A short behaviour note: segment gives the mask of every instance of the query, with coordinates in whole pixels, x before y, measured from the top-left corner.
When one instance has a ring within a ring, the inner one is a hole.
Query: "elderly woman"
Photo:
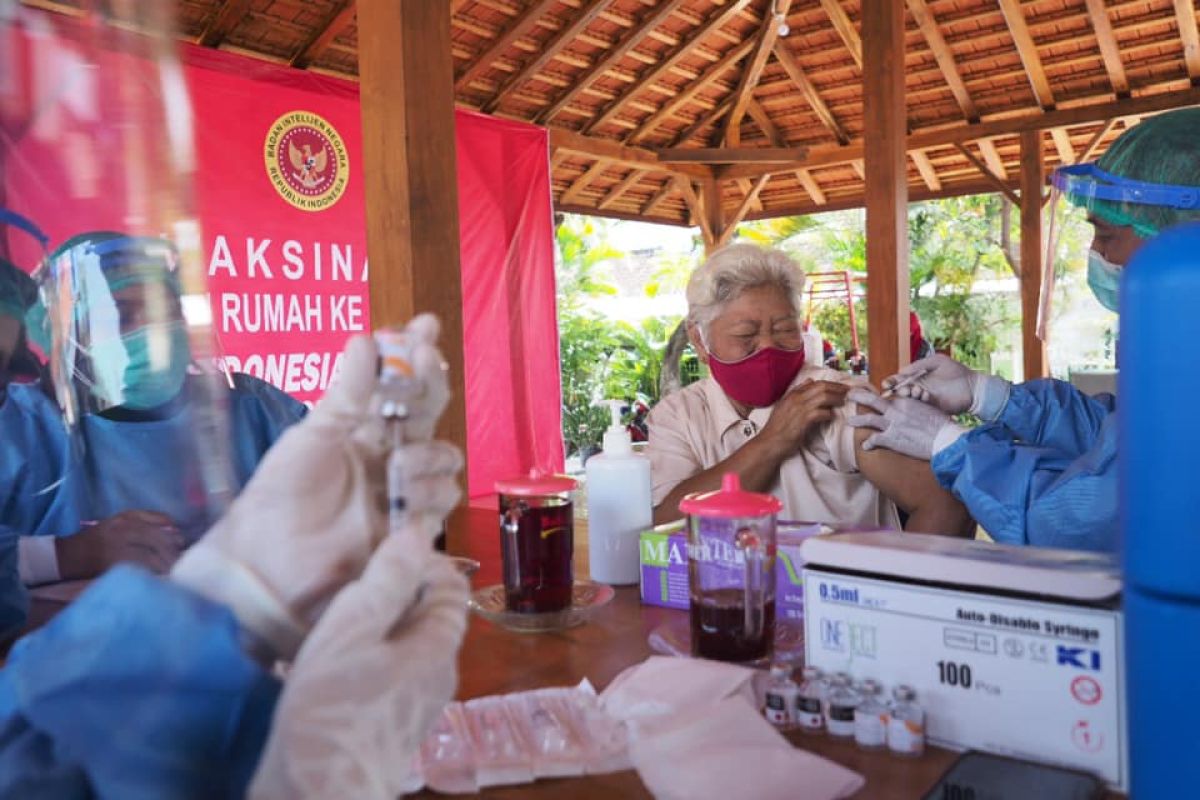
[[[724,472],[737,472],[745,489],[774,494],[784,503],[783,518],[866,526],[899,527],[898,507],[908,513],[908,529],[967,536],[975,527],[961,503],[938,485],[926,463],[884,450],[863,451],[859,445],[866,436],[848,425],[847,393],[855,385],[842,374],[805,361],[799,310],[805,275],[784,253],[741,243],[720,250],[694,272],[687,287],[689,340],[713,375],[664,398],[649,415],[649,455],[652,466],[655,523],[681,517],[677,504],[688,493],[717,489]]]

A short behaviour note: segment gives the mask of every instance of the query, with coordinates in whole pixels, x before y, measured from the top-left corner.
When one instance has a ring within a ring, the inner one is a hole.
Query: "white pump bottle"
[[[605,403],[610,408],[612,423],[603,437],[603,451],[586,462],[586,479],[588,522],[589,569],[592,580],[615,585],[637,584],[640,579],[639,534],[652,525],[652,491],[649,459],[633,451],[631,439],[620,418],[621,401],[610,400]]]

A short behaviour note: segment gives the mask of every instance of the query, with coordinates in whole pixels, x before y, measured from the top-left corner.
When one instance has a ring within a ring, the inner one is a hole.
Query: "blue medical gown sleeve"
[[[0,525],[0,643],[10,640],[23,626],[27,618],[29,605],[28,595],[19,575],[18,566],[18,548],[19,532],[11,528]]]
[[[0,677],[0,797],[87,797],[140,799],[242,797],[248,785],[266,740],[279,689],[278,682],[242,652],[236,620],[228,610],[137,568],[121,565],[108,573],[44,628],[17,642]]]
[[[1117,486],[1117,416],[1111,413],[1101,422],[1091,447],[1079,453],[1015,441],[1005,425],[992,424],[973,430],[934,456],[931,466],[939,482],[956,495],[997,542],[1112,552],[1118,547]]]
[[[1010,430],[1015,437],[1025,443],[1041,446],[1067,455],[1080,456],[1095,447],[1104,422],[1115,407],[1113,395],[1088,396],[1066,382],[1054,379],[1040,379],[1013,385],[1009,398],[997,421]]]

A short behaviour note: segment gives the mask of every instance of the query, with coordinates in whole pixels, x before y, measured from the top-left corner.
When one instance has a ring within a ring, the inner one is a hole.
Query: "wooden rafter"
[[[455,80],[455,93],[461,93],[471,84],[474,79],[492,66],[494,62],[518,40],[528,34],[539,22],[547,10],[557,4],[558,0],[535,0],[525,8],[509,27],[497,36],[487,48],[466,67]]]
[[[981,139],[977,144],[984,161],[995,175],[1002,179],[1008,179],[1007,170],[1002,157],[1001,157],[995,144],[991,139]]]
[[[758,101],[751,99],[747,106],[747,112],[766,137],[772,147],[784,147],[788,146],[781,133],[768,114]]]
[[[865,163],[863,159],[855,159],[850,162],[852,168],[861,181],[866,179]]]
[[[1174,6],[1176,18],[1184,48],[1184,57],[1189,77],[1194,85],[1200,85],[1200,31],[1198,31],[1197,17],[1192,0],[1174,0]]]
[[[750,211],[761,211],[763,207],[756,192],[752,194],[755,181],[748,178],[742,178],[735,181],[736,184],[743,193],[743,196],[750,198]],[[760,177],[769,177],[769,172],[768,174]]]
[[[979,112],[965,85],[951,51],[934,16],[924,0],[908,0],[908,7],[914,19],[917,23],[938,65],[941,72],[965,118],[973,122],[979,120]]]
[[[563,192],[559,201],[563,204],[572,204],[577,202],[582,193],[611,165],[603,160],[597,160]]]
[[[741,202],[727,222],[724,229],[717,238],[716,246],[721,247],[728,243],[736,231],[737,225],[744,220],[756,202],[761,191],[770,179],[771,175],[763,175],[751,183]]]
[[[660,162],[681,163],[708,163],[721,164],[742,163],[787,164],[800,160],[808,150],[802,147],[721,147],[719,148],[665,148],[658,151],[658,158]]]
[[[788,48],[785,40],[775,41],[774,50],[775,56],[791,80],[797,87],[815,114],[840,144],[846,144],[850,139]]]
[[[1125,72],[1116,38],[1103,0],[1085,0],[1088,13],[1097,41],[1108,77],[1114,93],[1119,97],[1127,96],[1130,91],[1129,83]]]
[[[570,151],[559,148],[552,148],[550,160],[550,169],[551,173],[568,160],[572,154]]]
[[[1020,202],[1019,196],[1011,189],[1006,181],[995,173],[981,160],[970,151],[964,144],[956,143],[955,146],[964,157],[983,175],[986,180],[1015,204],[1019,206]]]
[[[558,151],[575,153],[595,159],[603,159],[613,163],[636,168],[646,168],[654,171],[680,173],[703,179],[712,176],[711,169],[701,164],[685,164],[667,165],[659,163],[657,155],[654,151],[643,148],[621,144],[612,140],[584,136],[576,132],[556,127],[548,128],[550,146]]]
[[[612,205],[648,174],[648,170],[640,169],[632,169],[629,174],[608,192],[600,201],[596,207],[601,210],[606,209]]]
[[[327,47],[353,22],[356,13],[355,0],[340,0],[333,8],[323,24],[314,30],[313,34],[298,50],[289,62],[289,66],[303,69],[316,60]]]
[[[580,35],[595,18],[610,4],[613,0],[593,0],[568,24],[563,26],[550,41],[538,49],[536,56],[514,73],[499,86],[491,98],[486,101],[480,109],[485,113],[491,113],[501,104],[505,97],[543,69],[551,60]]]
[[[730,112],[725,121],[725,131],[724,140],[727,145],[736,146],[740,144],[740,127],[753,92],[759,81],[779,35],[780,19],[777,14],[782,13],[784,20],[792,0],[772,0],[769,8],[762,21],[755,51],[745,67],[733,95],[734,102]]]
[[[700,227],[705,241],[710,242],[715,241],[715,236],[700,199],[696,192],[691,180],[684,177],[676,178],[676,183],[695,222]]]
[[[1011,34],[1038,103],[1044,109],[1049,110],[1055,108],[1055,100],[1034,40],[1030,32],[1022,10],[1020,0],[998,0],[1004,19]]]
[[[1064,164],[1071,164],[1075,163],[1075,154],[1068,132],[1063,128],[1054,128],[1050,130],[1052,139],[1061,163]]]
[[[747,55],[754,46],[753,40],[748,40],[732,49],[716,62],[712,64],[699,76],[652,115],[644,121],[626,137],[625,142],[636,143],[651,133],[664,121],[676,113],[685,105],[693,100],[698,94],[716,83],[728,69]]]
[[[674,178],[666,181],[662,188],[651,197],[639,212],[644,216],[650,216],[666,199],[672,195],[680,192],[678,183]]]
[[[598,77],[604,74],[621,60],[655,28],[671,16],[681,4],[683,0],[666,0],[634,26],[582,75],[572,79],[571,87],[536,118],[536,122],[543,124],[565,109],[578,93],[587,87]]]
[[[847,47],[853,59],[861,71],[863,63],[862,52],[862,42],[858,31],[840,4],[838,0],[821,0],[821,4],[836,31]]]
[[[248,13],[251,5],[250,0],[225,0],[197,40],[198,44],[208,47],[218,47]]]
[[[940,191],[942,187],[941,182],[933,165],[926,153],[924,151],[916,150],[910,152],[909,155],[917,169],[924,183],[930,191]]]
[[[1096,150],[1104,139],[1117,123],[1117,119],[1108,119],[1087,144],[1079,156],[1079,162],[1084,163],[1090,161]]]
[[[823,191],[809,170],[803,169],[799,169],[794,172],[795,177],[816,205],[821,206],[827,204],[827,199]]]
[[[699,117],[676,137],[673,144],[678,145],[687,141],[701,131],[719,121],[732,108],[732,98],[728,98],[709,112]]]
[[[637,93],[646,87],[658,83],[667,73],[676,68],[680,61],[690,53],[695,46],[726,24],[741,12],[748,4],[750,0],[734,0],[719,13],[694,31],[674,49],[670,56],[660,62],[647,74],[639,77],[631,86],[616,97],[587,125],[584,132],[590,132],[612,120],[632,98]],[[667,7],[672,6],[674,2],[668,2]]]

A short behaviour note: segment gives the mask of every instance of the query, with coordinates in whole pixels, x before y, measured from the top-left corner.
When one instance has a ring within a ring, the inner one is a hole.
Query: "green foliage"
[[[609,245],[606,239],[611,224],[610,220],[565,214],[556,231],[558,257],[556,261],[556,280],[559,305],[577,306],[581,297],[616,294],[616,287],[605,279],[604,262],[624,257],[624,253]]]

